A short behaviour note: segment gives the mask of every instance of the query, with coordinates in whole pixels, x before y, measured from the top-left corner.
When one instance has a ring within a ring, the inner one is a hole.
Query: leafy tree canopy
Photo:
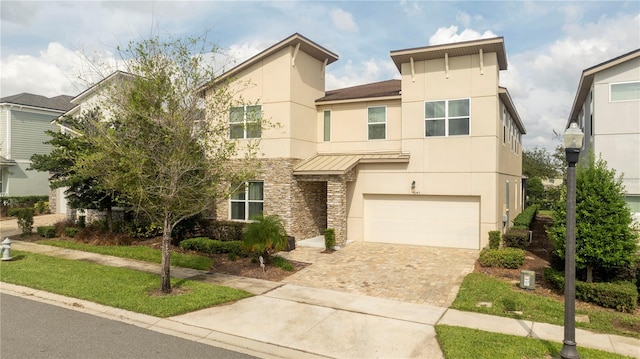
[[[545,148],[535,147],[531,149],[523,149],[522,158],[523,175],[525,175],[530,178],[535,177],[543,179],[557,178],[562,172],[563,162]]]
[[[630,211],[625,202],[625,192],[621,178],[616,178],[615,170],[608,169],[605,161],[600,158],[597,161],[592,153],[587,161],[578,163],[576,182],[576,268],[587,269],[587,281],[592,281],[594,269],[609,269],[632,265],[638,260],[637,255],[638,248],[636,232],[632,228],[633,219]],[[547,230],[554,244],[555,253],[563,259],[566,242],[566,189],[561,198],[556,204],[553,218],[555,224]]]
[[[156,36],[118,49],[126,63],[127,74],[111,82],[105,89],[101,106],[107,115],[96,127],[95,134],[89,138],[96,151],[79,161],[78,170],[86,176],[96,176],[105,187],[115,189],[136,209],[163,226],[162,292],[171,292],[169,261],[172,229],[181,221],[212,207],[217,199],[226,198],[230,189],[228,183],[240,183],[249,179],[256,167],[255,157],[258,141],[229,139],[228,110],[236,104],[234,94],[226,83],[214,82],[204,102],[196,88],[215,79],[215,67],[207,61],[217,49],[208,46],[204,38],[173,39],[163,40]]]

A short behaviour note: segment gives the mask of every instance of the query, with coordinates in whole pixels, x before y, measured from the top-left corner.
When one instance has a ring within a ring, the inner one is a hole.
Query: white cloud
[[[562,132],[567,121],[581,75],[583,70],[640,47],[640,15],[633,15],[621,15],[615,18],[601,17],[597,21],[589,23],[568,24],[563,27],[564,34],[553,42],[540,48],[526,51],[509,57],[509,69],[501,74],[501,84],[508,88],[528,131],[528,135],[523,139],[526,147],[540,146],[552,149],[559,142],[553,139],[553,131]],[[572,18],[580,18],[574,10],[564,9],[565,13],[570,12]]]
[[[332,10],[330,14],[332,21],[333,25],[340,30],[352,32],[358,31],[358,27],[353,18],[352,14],[341,9],[337,8]]]
[[[350,60],[336,73],[328,72],[326,76],[326,86],[327,90],[349,87],[363,84],[376,82],[393,78],[401,77],[394,63],[389,59],[372,58],[361,62],[355,67]]]
[[[497,37],[492,31],[488,30],[483,33],[480,33],[474,30],[470,29],[465,29],[458,35],[458,26],[453,25],[449,27],[441,27],[437,30],[435,34],[429,38],[429,45],[437,45],[441,44],[458,42],[469,41],[479,39]]]
[[[403,11],[406,15],[411,16],[419,15],[423,12],[418,1],[400,0],[399,5]]]

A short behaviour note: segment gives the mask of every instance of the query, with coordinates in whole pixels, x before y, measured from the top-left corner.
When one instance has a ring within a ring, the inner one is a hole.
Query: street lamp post
[[[564,337],[563,344],[560,354],[561,358],[568,359],[580,358],[576,349],[575,332],[575,251],[576,240],[575,235],[576,220],[575,216],[576,210],[576,164],[578,161],[584,135],[575,122],[572,122],[570,126],[565,132],[563,136],[566,158],[568,166],[567,171],[567,191],[566,214],[566,235],[565,258],[565,290]]]

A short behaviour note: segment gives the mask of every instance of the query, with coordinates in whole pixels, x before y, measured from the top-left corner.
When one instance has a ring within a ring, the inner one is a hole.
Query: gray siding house
[[[31,164],[30,157],[34,154],[46,154],[50,152],[52,147],[43,143],[50,138],[46,135],[45,130],[57,130],[56,126],[50,122],[74,106],[70,102],[71,96],[64,95],[48,98],[43,96],[25,93],[0,98],[0,196],[49,195],[48,173],[27,170]]]

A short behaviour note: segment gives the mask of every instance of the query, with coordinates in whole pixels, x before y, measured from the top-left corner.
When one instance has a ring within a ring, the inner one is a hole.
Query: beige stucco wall
[[[302,51],[298,51],[293,63],[294,48],[290,46],[277,52],[242,71],[238,74],[230,86],[230,90],[235,93],[240,101],[247,103],[254,103],[262,105],[263,117],[269,123],[270,128],[264,131],[260,142],[260,152],[271,158],[293,158],[304,159],[314,154],[316,150],[317,130],[315,124],[316,115],[315,100],[324,96],[324,75],[322,71],[323,63]]]

